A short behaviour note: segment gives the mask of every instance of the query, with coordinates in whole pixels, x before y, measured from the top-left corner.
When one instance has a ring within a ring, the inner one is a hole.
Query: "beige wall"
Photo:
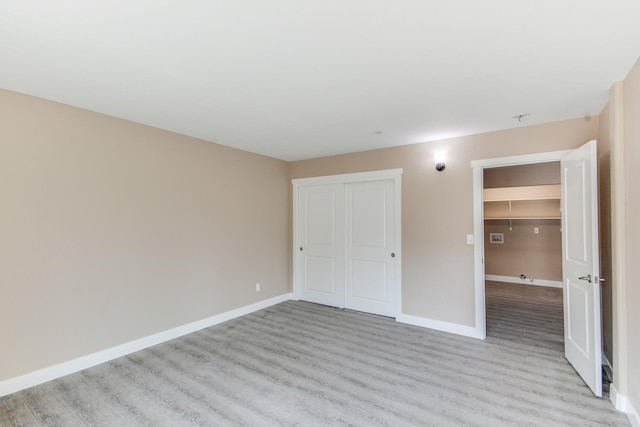
[[[560,162],[547,162],[547,163],[490,168],[485,169],[483,175],[483,182],[484,188],[493,188],[504,187],[557,184],[561,183]]]
[[[577,119],[427,143],[293,162],[291,166],[291,178],[297,178],[396,168],[403,168],[402,185],[402,259],[403,313],[468,326],[475,326],[473,254],[473,246],[466,244],[466,234],[473,234],[473,181],[470,161],[474,160],[575,148],[597,137],[598,118],[584,119]],[[446,149],[446,169],[442,172],[435,171],[433,159],[434,152]]]
[[[0,90],[0,381],[285,293],[290,292],[289,217],[289,167],[288,163],[47,101]],[[255,293],[255,282],[262,282],[262,293]]]
[[[640,310],[640,283],[638,279],[640,272],[640,223],[637,218],[640,207],[640,193],[637,188],[637,184],[640,180],[640,173],[635,163],[640,157],[640,72],[640,60],[638,60],[624,80],[614,84],[609,93],[609,103],[601,114],[601,119],[608,123],[608,133],[606,123],[601,129],[601,133],[609,148],[610,164],[609,174],[610,184],[610,201],[612,300],[613,365],[614,380],[612,386],[613,396],[623,396],[615,402],[628,410],[631,405],[636,411],[635,423],[640,412]]]
[[[485,220],[485,274],[491,275],[518,277],[523,274],[530,278],[562,282],[562,250],[560,226],[560,220],[512,220],[511,231],[507,220]],[[504,244],[491,243],[489,239],[490,233],[503,233],[504,239]],[[539,234],[534,234],[534,227],[539,228]]]
[[[640,59],[632,69],[624,82],[623,90],[624,106],[624,156],[626,216],[625,230],[626,238],[626,290],[628,345],[628,395],[635,409],[640,413],[640,222],[639,218],[640,206],[640,190],[637,185],[640,181],[640,169],[637,164],[640,157]]]

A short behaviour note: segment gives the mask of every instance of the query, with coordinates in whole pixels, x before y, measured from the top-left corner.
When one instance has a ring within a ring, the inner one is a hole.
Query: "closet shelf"
[[[519,201],[542,200],[560,200],[561,196],[561,188],[560,184],[554,184],[550,185],[542,185],[511,187],[489,188],[483,189],[483,198],[485,202],[502,201]]]
[[[483,219],[488,220],[508,220],[512,219],[525,220],[559,220],[561,216],[530,216],[524,217],[510,216],[505,216],[501,217],[486,217]]]
[[[507,219],[505,220],[520,219],[544,219],[548,220],[561,218],[560,207],[560,184],[553,185],[543,185],[520,187],[512,187],[492,188],[484,189],[484,218],[490,220]]]

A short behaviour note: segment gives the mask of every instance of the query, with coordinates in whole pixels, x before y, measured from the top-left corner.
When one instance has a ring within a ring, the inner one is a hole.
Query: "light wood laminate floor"
[[[562,302],[556,289],[493,283],[487,285],[488,338],[483,341],[396,323],[391,319],[292,300],[260,311],[0,399],[0,426],[219,426],[326,425],[387,426],[460,425],[486,426],[519,425],[544,426],[629,426],[627,416],[616,411],[607,399],[596,399],[562,356]]]

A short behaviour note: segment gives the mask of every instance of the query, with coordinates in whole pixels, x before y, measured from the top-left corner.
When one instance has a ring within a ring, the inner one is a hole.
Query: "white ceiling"
[[[0,0],[0,88],[41,97],[285,160],[293,160],[414,143],[598,114],[606,103],[610,86],[625,76],[640,54],[640,0],[450,0],[269,0],[91,0]],[[521,125],[511,117],[530,112]]]

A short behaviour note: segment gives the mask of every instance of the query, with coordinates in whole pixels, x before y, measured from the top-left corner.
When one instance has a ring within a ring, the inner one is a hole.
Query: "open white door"
[[[597,160],[596,141],[591,141],[568,154],[561,160],[562,200],[562,255],[564,312],[565,356],[597,397],[602,397],[601,336],[601,313],[599,267],[597,200]]]

